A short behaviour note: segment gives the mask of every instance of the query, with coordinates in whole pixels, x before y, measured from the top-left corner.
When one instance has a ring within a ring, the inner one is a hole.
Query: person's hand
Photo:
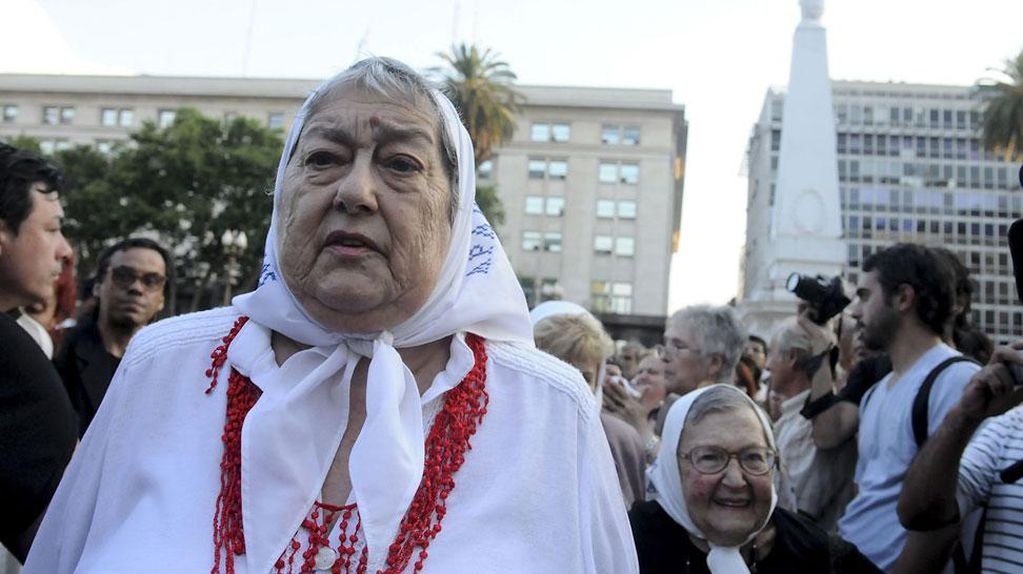
[[[622,383],[607,379],[603,386],[603,409],[623,419],[637,430],[641,436],[645,436],[649,411],[639,400],[631,395]]]
[[[988,365],[975,374],[965,389],[957,407],[960,414],[968,421],[975,423],[989,417],[998,415],[1023,402],[1023,385],[1018,385],[1010,369],[1023,369],[1023,341],[1017,341],[1008,346],[999,347],[994,351]]]
[[[836,340],[833,330],[825,326],[818,325],[811,320],[811,314],[812,310],[807,304],[801,304],[797,318],[798,323],[810,339],[812,350],[811,352],[813,356],[819,355],[835,346]]]

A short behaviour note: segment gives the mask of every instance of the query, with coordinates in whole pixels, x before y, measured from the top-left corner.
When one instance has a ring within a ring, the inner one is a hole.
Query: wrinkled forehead
[[[442,145],[444,121],[439,107],[431,94],[411,88],[407,89],[365,84],[352,79],[331,83],[311,98],[299,142],[311,125],[329,125],[337,121],[337,110],[343,109],[345,103],[362,104],[371,110],[376,106],[382,114],[404,116],[404,121],[428,124],[437,145]]]

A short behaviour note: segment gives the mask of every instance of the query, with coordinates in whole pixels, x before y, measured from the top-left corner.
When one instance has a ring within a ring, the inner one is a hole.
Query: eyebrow
[[[417,126],[403,126],[382,121],[372,128],[374,136],[378,144],[386,144],[398,141],[422,140],[428,144],[434,144],[434,137],[431,131]],[[350,131],[341,127],[316,125],[309,128],[308,136],[320,136],[339,144],[347,146],[354,146],[355,138]]]

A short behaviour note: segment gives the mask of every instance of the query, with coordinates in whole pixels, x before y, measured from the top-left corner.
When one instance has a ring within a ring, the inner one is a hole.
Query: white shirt
[[[842,537],[852,543],[882,570],[890,570],[903,548],[907,536],[897,517],[896,506],[906,472],[918,450],[912,430],[912,404],[923,381],[931,371],[946,358],[961,354],[946,345],[939,344],[928,351],[891,386],[893,374],[889,373],[866,394],[861,404],[858,443],[859,458],[855,475],[858,491],[857,495],[849,504],[839,523],[839,531]],[[930,393],[928,415],[928,436],[935,432],[950,408],[959,400],[966,385],[979,367],[971,363],[963,362],[948,366],[935,381]]]
[[[856,462],[856,444],[852,441],[848,441],[832,449],[818,449],[813,442],[813,422],[801,416],[800,412],[810,393],[809,389],[788,399],[781,404],[781,415],[774,425],[775,436],[780,454],[782,467],[794,490],[797,509],[812,517],[820,528],[830,532],[834,530],[838,519],[853,494],[853,475]]]
[[[213,563],[213,515],[220,484],[221,434],[224,423],[228,364],[222,371],[218,388],[207,396],[209,356],[238,316],[232,307],[165,320],[142,331],[133,339],[101,407],[67,471],[42,524],[24,572],[28,573],[176,571],[208,573]],[[542,353],[522,345],[488,342],[487,390],[491,402],[455,480],[442,530],[430,546],[424,573],[513,572],[623,573],[638,572],[634,545],[612,460],[592,397],[577,371]],[[300,456],[307,450],[324,451],[331,458],[338,444],[315,445],[304,440],[302,425],[293,434],[243,450],[242,484],[247,554],[235,558],[236,573],[269,572],[320,492],[267,491],[259,460]],[[464,376],[473,363],[471,352],[460,334],[453,339],[449,363],[433,384]],[[261,369],[275,370],[267,332]],[[284,470],[325,474],[330,464],[316,469],[305,465]],[[275,548],[253,548],[253,540],[281,540]],[[332,424],[315,413],[309,413],[307,425]],[[442,396],[424,403],[424,412],[433,413]],[[309,501],[281,508],[281,499]],[[250,376],[258,386],[259,368]]]

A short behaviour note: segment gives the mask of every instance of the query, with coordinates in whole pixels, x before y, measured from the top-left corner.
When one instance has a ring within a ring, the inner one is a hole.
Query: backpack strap
[[[936,380],[945,369],[953,364],[961,362],[970,362],[979,366],[977,362],[971,358],[963,355],[959,355],[945,359],[930,371],[920,387],[915,397],[912,408],[911,419],[914,437],[918,450],[928,438],[928,423],[929,401],[931,390]]]

